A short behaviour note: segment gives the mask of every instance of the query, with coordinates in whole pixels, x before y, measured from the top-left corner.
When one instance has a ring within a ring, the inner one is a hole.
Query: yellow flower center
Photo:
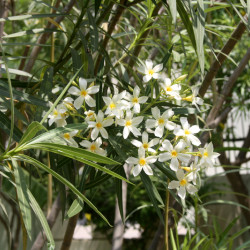
[[[172,91],[172,89],[169,85],[166,89],[166,91]]]
[[[98,129],[102,128],[102,125],[99,121],[97,124],[96,122],[96,126]]]
[[[183,98],[183,100],[190,102],[194,101],[193,100],[193,95]]]
[[[174,149],[171,153],[172,158],[173,157],[177,157],[178,154]]]
[[[116,106],[113,102],[109,105],[110,109],[114,109]]]
[[[90,112],[86,115],[89,117],[93,116],[94,114],[94,112]]]
[[[64,136],[65,139],[69,140],[70,138],[70,134],[69,133],[65,133]]]
[[[132,99],[132,103],[138,103],[138,99],[139,98],[135,97]]]
[[[96,147],[93,143],[90,148],[90,149],[93,153],[96,149]]]
[[[189,130],[185,129],[185,131],[184,131],[186,135],[189,135],[190,134]]]
[[[126,121],[125,127],[126,126],[131,126],[132,124],[131,120],[130,120]]]
[[[54,110],[53,115],[56,116],[58,115],[58,111],[56,110]]]
[[[80,95],[85,97],[87,95],[87,91],[86,90],[82,90],[80,93]]]
[[[187,183],[188,182],[184,179],[183,178],[180,182],[181,187],[182,186],[185,186]]]
[[[62,115],[60,116],[64,117],[68,114],[65,112],[60,114]]]
[[[139,164],[142,166],[146,164],[146,160],[143,158],[142,157],[139,161]]]
[[[143,146],[143,148],[147,150],[149,146],[148,143],[145,143],[141,146]]]
[[[181,167],[182,169],[188,172],[192,171],[191,170],[191,168],[189,167]]]
[[[206,150],[203,154],[203,155],[205,158],[208,157],[208,152]]]
[[[158,120],[158,124],[161,125],[165,124],[164,123],[164,119],[163,118],[159,118]]]
[[[155,70],[152,69],[148,70],[148,74],[151,75],[155,74],[154,73],[154,71]]]

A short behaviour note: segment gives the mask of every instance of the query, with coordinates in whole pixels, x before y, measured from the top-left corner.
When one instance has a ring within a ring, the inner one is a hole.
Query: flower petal
[[[162,70],[163,68],[163,64],[162,63],[157,65],[153,68],[154,73],[155,72],[158,72]]]
[[[152,69],[153,67],[153,63],[151,59],[147,59],[145,63],[147,68],[148,69]]]
[[[85,97],[85,102],[86,102],[88,106],[93,107],[94,107],[96,106],[96,102],[91,96],[87,95]]]
[[[163,153],[159,154],[158,159],[160,162],[164,162],[169,160],[170,158],[171,160],[171,154],[167,152],[165,153]]]
[[[178,194],[181,199],[185,199],[186,195],[186,191],[185,187],[181,186],[178,191]]]
[[[143,166],[143,168],[144,172],[148,175],[153,175],[153,172],[150,166],[146,164],[146,165]]]
[[[169,189],[175,189],[179,187],[180,185],[179,181],[171,181],[168,186]]]
[[[186,188],[188,192],[188,193],[193,194],[197,192],[198,190],[194,185],[190,184],[189,183],[186,187]]]
[[[149,80],[153,77],[150,75],[147,75],[143,76],[143,81],[146,82],[151,81]]]
[[[142,169],[142,165],[141,167],[138,163],[133,169],[132,172],[135,177],[139,175]]]
[[[93,86],[88,88],[88,93],[91,94],[96,94],[99,90],[99,86]]]
[[[177,171],[179,166],[179,163],[177,159],[176,158],[172,158],[170,163],[170,167],[173,171]]]
[[[77,87],[73,86],[69,88],[68,92],[73,95],[79,96],[80,95],[80,91]]]
[[[79,80],[79,84],[81,91],[83,88],[85,91],[87,87],[87,83],[86,79],[82,78],[80,78]]]
[[[74,106],[76,109],[80,109],[83,103],[84,99],[84,97],[80,96],[74,101]]]

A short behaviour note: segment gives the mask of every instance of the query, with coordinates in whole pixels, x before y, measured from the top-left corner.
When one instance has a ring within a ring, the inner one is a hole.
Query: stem
[[[169,250],[169,239],[168,241],[169,235],[168,223],[169,215],[169,195],[170,197],[169,191],[170,190],[166,189],[166,196],[165,211],[165,234],[164,232],[165,240],[165,250]],[[169,184],[169,180],[168,178],[167,184]]]

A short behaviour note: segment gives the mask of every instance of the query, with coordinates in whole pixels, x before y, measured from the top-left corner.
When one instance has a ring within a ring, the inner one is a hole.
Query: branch
[[[238,41],[239,41],[243,34],[246,29],[246,28],[245,24],[241,21],[238,25],[234,32],[232,34],[230,38],[217,56],[217,60],[214,61],[206,75],[203,81],[202,85],[200,89],[199,94],[201,97],[205,97],[204,96],[213,79],[216,75],[221,66],[227,57],[235,46]],[[248,15],[245,15],[245,19],[247,16]]]
[[[225,83],[222,91],[220,95],[218,95],[218,97],[206,120],[207,127],[210,127],[211,123],[213,123],[219,112],[220,111],[223,104],[226,99],[230,94],[235,83],[237,79],[244,69],[250,59],[250,47],[247,52],[241,61],[239,65],[230,77],[227,83]],[[209,132],[205,131],[201,136],[201,141],[203,145],[206,143],[209,137]]]

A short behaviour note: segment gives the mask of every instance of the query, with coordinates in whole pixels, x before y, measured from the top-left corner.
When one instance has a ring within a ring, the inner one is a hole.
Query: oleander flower
[[[182,117],[181,116],[180,121],[182,125],[182,128],[178,127],[174,130],[174,134],[177,136],[182,136],[188,143],[192,143],[193,145],[198,146],[201,144],[200,140],[195,136],[193,135],[200,131],[200,128],[196,125],[190,126],[190,124],[188,122],[186,117]]]
[[[170,119],[174,114],[174,113],[171,108],[167,110],[161,115],[158,107],[151,108],[152,114],[155,119],[148,119],[146,122],[146,128],[156,128],[154,133],[155,135],[156,136],[161,138],[162,137],[164,132],[164,128],[166,128],[169,130],[174,130],[174,129],[176,125],[171,121],[169,121],[169,117]]]
[[[139,68],[138,67],[138,71],[144,74],[143,79],[144,82],[148,82],[149,81],[153,78],[156,79],[160,78],[160,74],[159,73],[163,68],[163,64],[159,64],[154,67],[153,68],[153,64],[152,60],[148,59],[147,59],[144,65]]]
[[[186,195],[186,192],[193,194],[199,190],[196,187],[190,183],[190,179],[188,175],[186,177],[183,170],[182,169],[178,169],[176,173],[176,178],[177,176],[178,181],[171,181],[168,186],[169,189],[177,189],[178,191],[178,195],[181,199],[185,199]]]
[[[102,144],[102,140],[101,137],[98,137],[95,141],[91,142],[87,140],[83,140],[81,143],[80,141],[80,145],[84,147],[89,151],[103,156],[106,156],[107,152],[99,146],[103,145]]]
[[[80,89],[76,88],[78,87],[73,86],[69,88],[68,92],[73,95],[78,96],[78,97],[74,102],[74,106],[76,109],[80,109],[80,108],[83,104],[84,100],[86,102],[89,107],[95,107],[96,105],[96,101],[89,95],[92,94],[96,94],[99,90],[99,86],[92,86],[88,88],[87,87],[87,82],[84,78],[80,78],[79,81],[79,85]]]
[[[91,133],[91,139],[94,140],[98,137],[99,133],[100,133],[103,138],[108,139],[108,133],[105,127],[111,126],[114,122],[115,121],[111,118],[108,118],[104,119],[104,115],[102,111],[100,109],[97,115],[95,121],[88,121],[88,125],[89,124],[88,128],[93,128],[92,132]]]
[[[153,173],[152,169],[149,164],[150,164],[154,163],[157,159],[157,156],[153,156],[145,157],[145,151],[143,148],[139,148],[138,151],[138,158],[133,157],[129,157],[126,161],[126,163],[135,165],[132,171],[133,175],[135,176],[139,175],[142,169],[143,169],[146,174],[149,175],[153,175]]]
[[[191,157],[191,155],[186,154],[185,155],[184,150],[187,145],[186,144],[183,140],[180,140],[176,146],[174,148],[173,146],[169,140],[164,140],[160,149],[162,151],[168,151],[160,154],[159,155],[158,160],[161,162],[169,161],[171,158],[170,167],[173,171],[177,171],[179,167],[180,164],[179,161],[182,162],[188,163]]]

